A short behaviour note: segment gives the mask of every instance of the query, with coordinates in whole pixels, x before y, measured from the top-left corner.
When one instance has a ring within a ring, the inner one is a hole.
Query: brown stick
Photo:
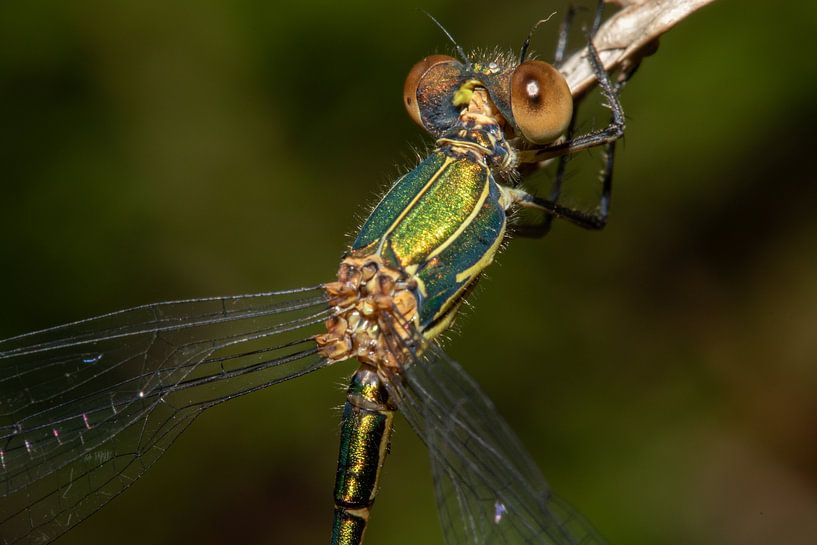
[[[621,5],[622,9],[606,20],[597,33],[593,41],[608,72],[621,68],[626,70],[640,62],[641,58],[653,52],[657,42],[657,38],[685,18],[715,0],[606,0]],[[584,48],[570,57],[560,68],[575,98],[580,96],[595,84],[596,80],[586,56],[588,48]]]

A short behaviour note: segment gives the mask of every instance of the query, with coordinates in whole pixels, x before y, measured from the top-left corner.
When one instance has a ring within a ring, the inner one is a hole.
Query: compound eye
[[[446,55],[431,55],[416,63],[409,72],[404,83],[404,104],[409,115],[419,126],[425,128],[421,118],[417,94],[419,85],[423,77],[435,66],[442,63],[457,62],[454,58]]]
[[[552,142],[567,130],[572,117],[573,109],[572,95],[566,81],[559,71],[550,64],[537,60],[530,60],[522,63],[514,70],[511,81],[511,108],[515,123],[527,140],[539,144]]]

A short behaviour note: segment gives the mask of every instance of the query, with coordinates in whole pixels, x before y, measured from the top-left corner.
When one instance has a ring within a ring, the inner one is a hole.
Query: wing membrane
[[[144,306],[0,341],[0,540],[4,543],[48,543],[94,512],[131,485],[203,410],[226,400],[312,371],[328,364],[317,353],[312,337],[331,312],[322,288],[318,287],[248,296],[188,300]],[[591,526],[565,503],[553,496],[530,456],[475,382],[436,345],[426,343],[418,335],[413,346],[422,346],[422,353],[398,374],[388,377],[389,387],[402,412],[429,448],[441,520],[447,545],[604,544]]]
[[[588,522],[565,502],[554,496],[525,448],[473,379],[435,344],[425,342],[422,355],[388,381],[399,409],[428,446],[434,477],[438,509],[447,545],[542,545],[603,545],[603,541]]]
[[[50,541],[92,513],[135,481],[202,410],[231,398],[313,371],[327,363],[316,352],[312,337],[331,312],[321,287],[254,295],[186,300],[143,306],[0,341],[0,498],[0,524],[2,543],[42,543]]]

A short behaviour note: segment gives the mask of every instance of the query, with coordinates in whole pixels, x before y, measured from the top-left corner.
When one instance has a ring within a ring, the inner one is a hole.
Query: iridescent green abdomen
[[[376,254],[389,266],[404,271],[418,282],[417,294],[420,329],[432,336],[449,322],[465,290],[491,261],[503,237],[506,219],[505,212],[499,201],[499,191],[487,165],[463,154],[452,154],[437,150],[396,183],[369,216],[352,246],[352,254],[357,257]]]
[[[388,452],[394,412],[389,403],[389,396],[382,381],[370,367],[364,365],[353,376],[349,386],[341,424],[341,437],[335,488],[335,509],[330,545],[360,545],[377,491],[380,472]]]

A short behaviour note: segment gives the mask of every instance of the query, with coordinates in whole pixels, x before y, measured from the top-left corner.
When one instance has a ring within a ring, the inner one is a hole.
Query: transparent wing
[[[600,545],[604,543],[589,523],[566,503],[552,494],[537,467],[519,440],[473,379],[435,344],[425,343],[422,354],[403,369],[400,374],[389,378],[389,387],[400,410],[427,445],[434,475],[438,508],[447,545],[541,544]]]
[[[4,543],[47,543],[68,530],[132,484],[203,410],[231,398],[319,369],[327,363],[317,353],[312,337],[330,313],[322,287],[254,295],[190,300],[146,305],[0,341],[0,541]]]

